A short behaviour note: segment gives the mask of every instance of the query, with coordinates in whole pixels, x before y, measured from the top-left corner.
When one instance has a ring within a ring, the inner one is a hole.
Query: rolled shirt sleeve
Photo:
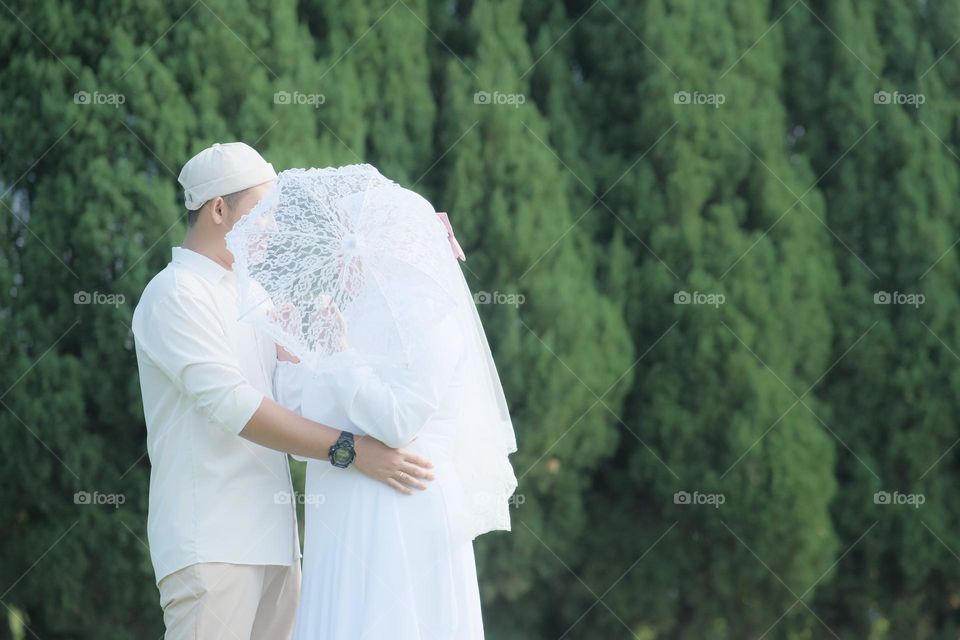
[[[194,400],[199,410],[209,419],[234,434],[239,434],[262,403],[264,395],[250,384],[243,374],[236,353],[212,303],[190,294],[181,292],[171,292],[139,309],[133,320],[133,333],[139,347],[159,369],[165,372],[175,385]]]

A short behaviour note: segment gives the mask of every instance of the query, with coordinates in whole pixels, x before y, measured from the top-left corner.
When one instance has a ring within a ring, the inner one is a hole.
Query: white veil
[[[464,338],[464,365],[468,373],[468,392],[464,393],[465,405],[461,407],[460,420],[455,438],[454,463],[466,495],[464,510],[455,521],[463,524],[461,533],[470,539],[492,530],[510,530],[509,503],[518,483],[508,458],[517,448],[515,434],[500,380],[473,297],[461,270],[457,267],[462,285],[457,311]]]
[[[502,387],[471,292],[450,246],[446,229],[429,202],[383,177],[371,164],[325,169],[292,169],[280,173],[275,186],[227,235],[227,244],[234,257],[238,281],[240,313],[296,356],[313,372],[334,371],[339,363],[337,341],[340,318],[348,325],[373,312],[387,318],[373,348],[359,354],[372,366],[402,365],[411,360],[418,337],[428,336],[438,319],[454,313],[463,341],[460,365],[466,372],[454,446],[454,467],[466,496],[451,507],[451,524],[458,534],[472,538],[492,530],[510,530],[509,499],[518,484],[508,457],[518,447]],[[330,314],[331,300],[343,314]]]
[[[452,534],[461,539],[471,539],[494,530],[510,530],[509,501],[518,484],[508,456],[518,448],[508,407],[497,370],[474,299],[459,263],[449,251],[448,240],[441,236],[436,242],[442,243],[445,255],[434,274],[439,280],[450,282],[449,299],[444,295],[445,304],[432,304],[424,298],[425,291],[420,278],[393,272],[377,289],[377,299],[371,304],[356,308],[351,316],[373,314],[396,318],[403,316],[406,330],[420,334],[410,345],[416,351],[428,351],[437,348],[434,338],[428,335],[437,323],[455,321],[460,339],[461,388],[456,392],[459,400],[453,446],[453,468],[464,493],[463,500],[449,505]],[[378,306],[399,308],[395,301],[411,298],[419,300],[424,306],[422,313],[380,313]],[[377,358],[361,346],[357,352],[363,360],[377,366]],[[376,349],[391,343],[389,331],[378,336]]]

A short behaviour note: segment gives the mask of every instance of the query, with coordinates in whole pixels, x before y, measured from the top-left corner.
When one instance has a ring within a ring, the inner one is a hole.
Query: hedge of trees
[[[0,8],[0,363],[0,602],[10,625],[0,623],[0,638],[157,638],[163,628],[145,534],[149,466],[129,320],[140,292],[182,237],[186,217],[175,176],[187,158],[215,141],[244,140],[280,168],[370,162],[449,212],[469,258],[464,267],[476,292],[511,405],[520,444],[513,533],[485,535],[476,544],[489,638],[953,638],[960,629],[960,467],[956,416],[960,413],[960,213],[956,204],[960,177],[960,2],[882,0],[526,0],[298,0],[118,0],[108,3],[18,0]]]

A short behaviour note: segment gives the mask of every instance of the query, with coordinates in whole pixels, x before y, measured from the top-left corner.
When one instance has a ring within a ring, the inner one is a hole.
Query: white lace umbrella
[[[240,316],[255,322],[275,340],[316,372],[333,368],[351,324],[375,309],[381,320],[385,313],[392,321],[383,324],[375,351],[377,361],[391,365],[405,365],[417,339],[439,316],[452,306],[461,283],[446,231],[429,201],[385,178],[370,164],[322,169],[292,169],[280,173],[272,190],[227,234],[227,245],[234,257],[234,269],[238,279]]]
[[[352,327],[362,327],[360,345],[349,344],[355,355],[375,366],[405,366],[419,344],[444,314],[452,314],[462,334],[461,365],[466,373],[462,378],[460,417],[455,432],[453,463],[465,498],[451,509],[451,522],[458,535],[471,539],[490,530],[510,529],[509,498],[518,484],[508,458],[517,446],[506,400],[474,301],[454,254],[461,254],[448,229],[425,199],[383,177],[371,165],[356,165],[335,169],[297,169],[280,172],[274,189],[227,233],[227,244],[235,259],[234,270],[238,278],[240,314],[258,325],[315,373],[335,371],[345,358],[337,358]]]

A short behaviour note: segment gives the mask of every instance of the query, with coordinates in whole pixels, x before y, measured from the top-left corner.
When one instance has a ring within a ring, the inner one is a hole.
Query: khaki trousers
[[[298,560],[291,566],[202,563],[191,565],[163,578],[158,585],[166,629],[165,640],[285,640],[291,637],[300,590],[300,565]]]

